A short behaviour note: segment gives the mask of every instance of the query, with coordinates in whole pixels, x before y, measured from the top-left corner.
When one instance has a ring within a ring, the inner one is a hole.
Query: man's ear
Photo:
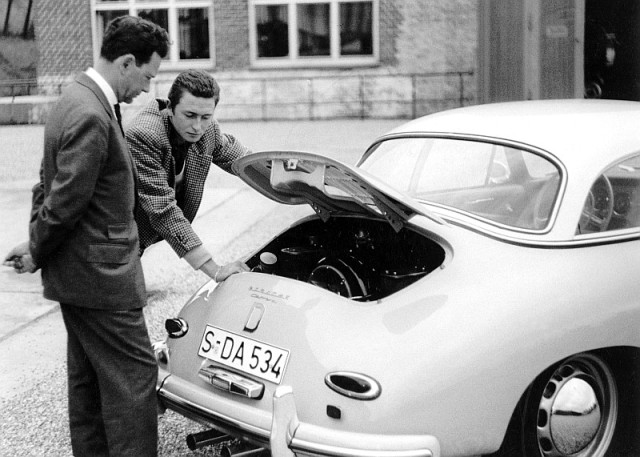
[[[130,53],[118,57],[117,59],[119,67],[123,70],[127,70],[130,66],[135,65],[136,65],[136,60],[134,55]]]

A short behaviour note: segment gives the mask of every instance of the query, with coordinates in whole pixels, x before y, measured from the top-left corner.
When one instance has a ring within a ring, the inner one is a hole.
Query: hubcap
[[[599,357],[584,354],[565,361],[553,374],[546,384],[538,407],[537,430],[538,447],[542,456],[555,457],[571,456],[576,457],[600,457],[604,455],[609,446],[615,428],[618,406],[618,397],[614,377],[609,367]]]

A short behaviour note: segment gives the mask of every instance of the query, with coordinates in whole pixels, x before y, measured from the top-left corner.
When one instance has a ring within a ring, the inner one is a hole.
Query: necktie
[[[120,129],[124,137],[124,133],[122,125],[122,117],[120,108],[119,104],[115,104],[114,107],[114,108]]]

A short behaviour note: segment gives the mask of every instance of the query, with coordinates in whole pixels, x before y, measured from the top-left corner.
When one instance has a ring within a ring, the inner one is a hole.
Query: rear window
[[[397,138],[381,142],[367,156],[360,167],[375,176],[420,201],[445,207],[474,216],[492,223],[525,230],[544,230],[548,225],[554,210],[560,184],[560,172],[557,166],[547,158],[529,151],[495,143],[446,138]]]

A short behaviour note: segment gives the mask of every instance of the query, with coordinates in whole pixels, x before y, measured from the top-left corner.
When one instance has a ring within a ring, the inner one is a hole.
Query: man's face
[[[120,102],[130,103],[142,92],[148,92],[150,88],[150,81],[157,75],[160,65],[162,59],[155,51],[148,62],[140,66],[136,66],[135,59],[131,59],[124,64],[122,85],[121,90],[122,94],[119,98]]]
[[[177,105],[172,108],[172,124],[182,139],[190,143],[196,142],[201,138],[209,124],[212,122],[215,108],[215,98],[207,98],[197,97],[185,90]]]

